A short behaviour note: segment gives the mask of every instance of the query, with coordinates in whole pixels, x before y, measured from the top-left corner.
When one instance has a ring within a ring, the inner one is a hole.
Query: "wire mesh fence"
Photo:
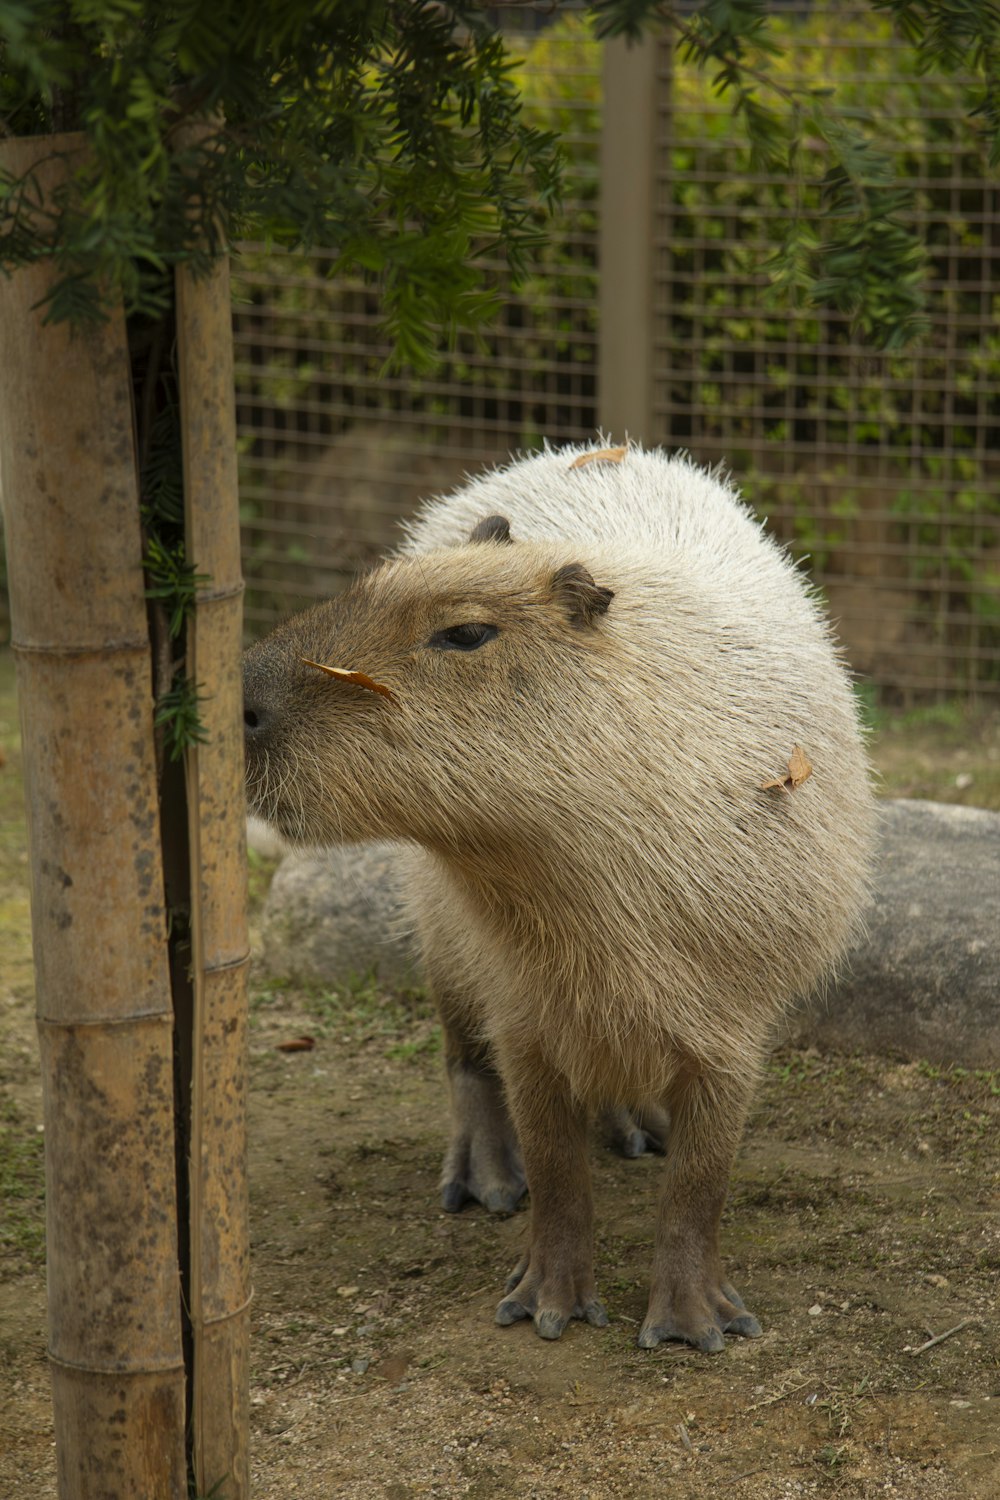
[[[597,294],[596,279],[600,69],[600,51],[575,22],[525,37],[526,62],[517,75],[534,118],[559,131],[573,167],[554,234],[530,277],[504,298],[500,318],[481,341],[463,338],[423,380],[385,370],[390,347],[379,331],[377,295],[354,282],[328,280],[324,257],[265,256],[258,247],[246,247],[237,269],[234,319],[248,627],[255,632],[283,612],[328,594],[399,537],[398,522],[422,497],[453,487],[468,473],[549,441],[592,438],[596,422]],[[484,267],[503,286],[507,277],[502,264]]]
[[[796,208],[807,229],[819,213],[815,190],[755,172],[734,134],[731,113],[663,48],[658,129],[655,411],[660,432],[669,442],[688,444],[701,459],[726,461],[759,511],[808,563],[816,581],[826,591],[853,664],[896,699],[952,692],[998,693],[1000,685],[1000,505],[998,499],[1000,420],[1000,186],[987,168],[985,144],[970,127],[958,83],[918,74],[911,51],[871,11],[841,9],[782,24],[782,75],[795,84],[835,86],[841,107],[855,117],[875,116],[879,140],[914,193],[913,219],[931,250],[930,329],[920,348],[904,357],[866,353],[852,343],[847,321],[834,315],[800,316],[768,305],[765,263],[781,237],[793,231]],[[807,140],[801,153],[803,179],[819,179],[818,145]]]
[[[835,87],[843,108],[872,118],[914,192],[913,214],[932,250],[929,336],[915,353],[875,356],[856,347],[843,318],[784,310],[769,299],[766,262],[782,237],[815,221],[819,143],[803,143],[800,180],[790,182],[752,172],[738,123],[698,70],[679,63],[666,40],[658,47],[653,136],[650,416],[643,440],[689,449],[700,462],[726,462],[749,500],[807,564],[829,600],[852,665],[893,702],[957,693],[1000,698],[1000,189],[955,82],[918,75],[908,50],[873,12],[840,7],[779,18],[781,81]],[[528,109],[540,124],[560,129],[567,149],[567,192],[549,244],[528,282],[504,297],[502,316],[480,346],[465,340],[424,380],[388,373],[375,293],[357,284],[329,280],[321,257],[268,256],[249,246],[238,269],[235,317],[248,625],[255,632],[281,614],[332,592],[398,536],[397,523],[419,500],[516,451],[593,436],[601,418],[600,325],[615,317],[616,286],[599,278],[601,112],[624,104],[602,94],[602,54],[579,16],[536,15],[536,31],[511,38]],[[516,7],[509,26],[525,25],[525,10]]]

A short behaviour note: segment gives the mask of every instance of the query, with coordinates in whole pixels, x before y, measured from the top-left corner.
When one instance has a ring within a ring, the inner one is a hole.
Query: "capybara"
[[[781,1008],[825,981],[860,931],[869,883],[875,810],[851,686],[818,603],[802,573],[751,516],[724,478],[661,452],[593,447],[543,451],[426,505],[401,549],[337,598],[288,621],[248,651],[245,662],[247,777],[250,805],[292,840],[318,845],[391,837],[404,842],[407,892],[445,1032],[454,1121],[442,1188],[447,1209],[475,1196],[492,1209],[514,1207],[528,1181],[530,1240],[495,1315],[502,1325],[530,1316],[539,1335],[555,1339],[573,1316],[604,1325],[593,1267],[588,1118],[603,1108],[662,1145],[664,1111],[670,1122],[642,1347],[673,1338],[716,1352],[728,1333],[756,1336],[761,1328],[724,1276],[717,1236],[732,1163],[763,1054]]]

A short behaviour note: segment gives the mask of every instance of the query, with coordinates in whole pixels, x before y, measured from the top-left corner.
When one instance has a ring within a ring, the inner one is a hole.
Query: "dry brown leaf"
[[[788,762],[788,771],[785,776],[761,783],[760,790],[780,789],[790,791],[800,786],[812,773],[812,765],[799,745],[795,745]]]
[[[800,746],[795,745],[788,763],[789,774],[791,781],[791,786],[795,788],[802,784],[812,773],[813,767]]]
[[[383,696],[393,702],[398,701],[394,693],[385,685],[376,681],[363,672],[324,665],[306,658],[301,658],[303,663],[339,680],[353,683]]]
[[[315,1039],[310,1036],[302,1036],[276,1044],[276,1049],[287,1053],[313,1050],[315,1046]]]
[[[620,463],[629,451],[627,445],[595,451],[587,452],[578,456],[571,463],[569,467],[575,469],[594,462]]]

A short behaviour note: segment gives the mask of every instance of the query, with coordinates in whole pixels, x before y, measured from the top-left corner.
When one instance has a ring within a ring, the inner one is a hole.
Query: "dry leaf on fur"
[[[587,452],[576,457],[570,464],[570,469],[575,469],[594,462],[620,463],[628,452],[627,445],[595,451]]]
[[[785,776],[762,783],[760,790],[778,789],[790,791],[800,786],[812,773],[813,767],[799,745],[795,745],[788,762],[788,771]]]
[[[368,690],[381,695],[393,702],[398,701],[392,691],[384,684],[377,682],[365,673],[321,664],[306,658],[301,658],[303,663],[339,680],[356,684]]]

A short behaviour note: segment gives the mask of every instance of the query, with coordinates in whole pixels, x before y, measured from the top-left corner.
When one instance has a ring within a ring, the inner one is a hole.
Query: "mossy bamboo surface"
[[[59,1493],[66,1500],[145,1496],[176,1500],[186,1496],[185,1393],[178,1269],[171,1001],[153,731],[151,662],[146,613],[126,331],[120,307],[99,327],[72,335],[65,324],[44,327],[36,305],[50,287],[51,266],[42,260],[17,271],[0,296],[0,437],[13,630],[21,710],[32,883],[32,914],[46,1137],[49,1322]],[[0,166],[19,176],[38,163],[39,211],[66,180],[67,160],[82,148],[82,137],[49,137],[0,143]]]
[[[189,1309],[193,1347],[192,1423],[194,1474],[201,1493],[220,1483],[225,1500],[244,1500],[249,1492],[249,1238],[246,1164],[247,964],[245,813],[241,661],[242,591],[236,462],[236,437],[228,261],[220,256],[209,276],[195,279],[185,269],[177,272],[177,355],[182,421],[187,553],[202,581],[187,632],[187,670],[198,686],[206,741],[188,749],[185,759],[191,865],[194,1016],[192,1038]]]

